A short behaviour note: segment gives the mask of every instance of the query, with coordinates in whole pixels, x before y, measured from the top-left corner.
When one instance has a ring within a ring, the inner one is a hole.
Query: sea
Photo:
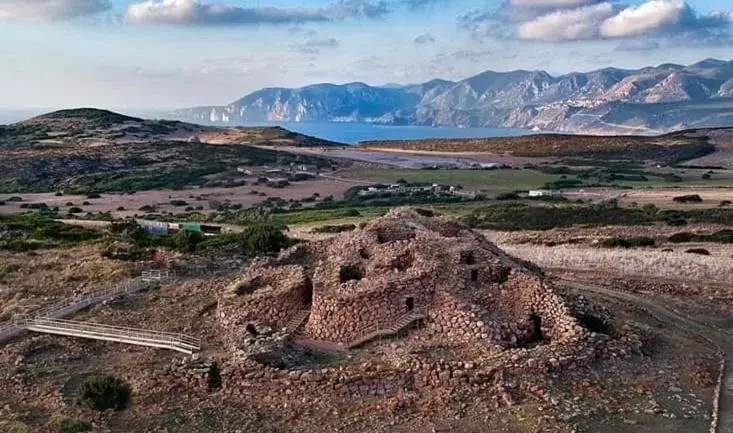
[[[518,136],[532,134],[538,132],[527,129],[487,128],[432,127],[428,126],[390,126],[360,123],[330,122],[279,122],[275,123],[260,124],[256,126],[273,125],[278,125],[291,131],[331,141],[348,144],[356,144],[363,141],[382,140],[402,140],[451,138],[481,138]]]

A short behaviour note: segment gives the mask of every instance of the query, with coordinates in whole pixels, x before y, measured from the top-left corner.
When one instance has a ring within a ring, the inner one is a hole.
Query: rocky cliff
[[[376,87],[361,83],[312,85],[296,89],[268,88],[254,92],[226,106],[199,107],[179,110],[174,113],[176,118],[205,123],[231,123],[281,121],[355,122],[436,126],[529,128],[544,130],[601,133],[629,133],[662,132],[687,128],[733,125],[733,61],[709,59],[690,65],[666,64],[634,70],[607,68],[589,72],[553,76],[543,71],[485,72],[457,82],[436,79],[422,84],[397,87]]]

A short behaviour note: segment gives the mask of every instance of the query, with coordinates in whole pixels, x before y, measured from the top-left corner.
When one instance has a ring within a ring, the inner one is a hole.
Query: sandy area
[[[400,149],[375,149],[355,147],[324,148],[312,147],[308,148],[283,146],[278,149],[294,153],[309,154],[361,161],[406,168],[413,168],[422,164],[448,164],[461,162],[476,163],[491,163],[509,165],[535,164],[554,161],[554,158],[542,158],[518,157],[507,155],[500,155],[485,153],[457,152],[408,151]]]
[[[193,189],[140,191],[131,195],[123,194],[103,194],[97,199],[90,199],[82,195],[73,195],[55,196],[54,193],[0,194],[0,202],[5,201],[5,205],[0,206],[0,213],[10,213],[27,211],[19,206],[24,203],[45,203],[51,207],[58,206],[63,214],[69,203],[82,208],[86,212],[100,212],[111,211],[114,215],[122,217],[144,214],[139,209],[144,205],[156,206],[159,212],[182,213],[186,207],[203,206],[203,211],[210,211],[209,199],[224,203],[228,199],[231,203],[251,206],[259,203],[270,197],[279,197],[285,199],[303,199],[318,193],[323,197],[332,195],[337,199],[342,198],[345,191],[355,184],[332,179],[297,182],[280,189],[267,187],[263,185],[250,185],[232,188],[197,188]],[[171,200],[184,200],[187,205],[175,207],[170,204]],[[23,197],[23,202],[12,202],[7,200],[13,196]],[[251,194],[252,190],[264,192],[266,196]],[[117,211],[118,207],[125,210]],[[88,205],[82,204],[89,201]]]

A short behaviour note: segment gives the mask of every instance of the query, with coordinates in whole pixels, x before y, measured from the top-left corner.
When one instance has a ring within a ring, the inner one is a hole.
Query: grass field
[[[407,169],[356,169],[348,173],[349,178],[371,181],[377,183],[392,183],[402,178],[410,182],[438,183],[452,185],[462,185],[465,189],[486,190],[501,192],[528,189],[539,188],[546,183],[561,179],[559,175],[542,173],[532,170],[429,170]]]

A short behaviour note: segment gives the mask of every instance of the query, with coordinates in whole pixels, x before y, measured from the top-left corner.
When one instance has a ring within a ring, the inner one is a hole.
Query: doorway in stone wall
[[[405,305],[406,311],[410,312],[411,311],[414,309],[414,298],[412,297],[407,297],[405,300]]]
[[[304,286],[302,292],[302,299],[303,305],[308,306],[312,305],[313,297],[313,285],[311,279],[307,278]]]

